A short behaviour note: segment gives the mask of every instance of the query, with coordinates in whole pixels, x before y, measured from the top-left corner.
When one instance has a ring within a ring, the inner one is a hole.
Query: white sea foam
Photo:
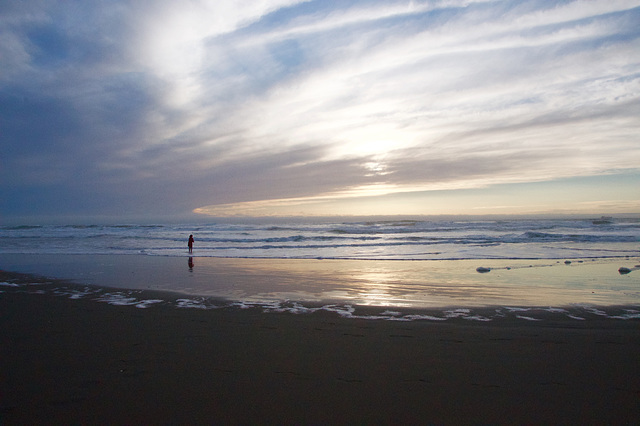
[[[537,318],[535,318],[527,316],[520,315],[516,315],[516,318],[523,319],[529,321],[542,321],[541,319]]]
[[[152,305],[165,302],[164,300],[158,299],[145,299],[141,300],[135,297],[131,297],[125,293],[106,293],[95,299],[99,302],[103,302],[111,305],[122,306],[134,306],[138,308],[147,308]]]
[[[306,307],[303,305],[299,303],[295,303],[290,307],[280,307],[275,309],[276,312],[287,312],[295,314],[309,314],[315,312],[319,310],[319,308],[312,308]]]
[[[445,321],[448,319],[443,317],[438,317],[430,315],[420,315],[415,314],[411,315],[406,315],[402,317],[412,321],[415,320],[419,320],[438,321]]]
[[[628,320],[631,319],[640,319],[640,314],[638,311],[632,310],[626,310],[626,313],[618,315],[609,316],[609,318],[616,319]]]
[[[164,301],[160,299],[146,299],[148,300],[143,300],[139,302],[136,306],[138,308],[146,308],[153,304],[164,303]]]
[[[210,307],[206,304],[205,304],[203,300],[198,300],[181,298],[176,300],[176,307],[179,308],[188,308],[205,309],[209,309]]]
[[[550,307],[542,309],[542,310],[553,313],[566,313],[567,311],[567,310],[563,308],[559,308]]]
[[[590,306],[585,306],[584,309],[589,312],[595,315],[601,316],[608,317],[608,314],[604,311],[600,309]]]
[[[449,318],[454,318],[465,317],[469,315],[470,313],[470,309],[460,308],[459,309],[449,310],[448,310],[444,312],[446,317]]]
[[[587,320],[585,318],[581,317],[575,315],[567,314],[567,318],[568,317],[575,320],[583,321]]]
[[[530,310],[532,308],[524,307],[514,307],[506,306],[503,308],[510,312],[525,312]]]
[[[100,289],[91,288],[87,287],[81,289],[79,288],[73,288],[63,287],[61,288],[55,288],[53,291],[54,294],[61,296],[66,296],[72,299],[81,299],[86,297],[97,293],[101,291]]]
[[[492,321],[492,318],[488,318],[484,316],[478,315],[469,315],[471,316],[466,316],[462,317],[463,319],[468,320],[484,322],[487,322]]]

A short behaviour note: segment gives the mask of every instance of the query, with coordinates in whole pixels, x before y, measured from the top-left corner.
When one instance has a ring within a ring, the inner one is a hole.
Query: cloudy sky
[[[602,214],[640,212],[640,0],[514,1],[470,0],[397,1],[198,0],[184,1],[26,1],[0,4],[0,208],[4,218],[103,217],[116,218],[212,216],[569,213]]]

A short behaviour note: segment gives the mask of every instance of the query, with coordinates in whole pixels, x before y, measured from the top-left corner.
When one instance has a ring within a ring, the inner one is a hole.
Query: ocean
[[[346,317],[397,320],[447,320],[453,318],[488,321],[511,316],[534,322],[536,311],[548,319],[550,313],[573,320],[592,318],[640,319],[640,218],[594,219],[426,220],[313,222],[309,220],[267,221],[260,223],[159,224],[8,226],[0,227],[0,269],[68,280],[75,284],[44,289],[35,283],[0,282],[0,293],[9,291],[50,292],[72,298],[90,298],[99,302],[143,308],[169,303],[179,308],[214,309],[225,307],[257,307],[266,311],[309,313],[326,309]],[[187,240],[191,233],[195,239],[193,253],[188,253]],[[145,291],[163,292],[174,296],[149,296]]]
[[[607,220],[581,219],[421,221],[415,220],[317,223],[299,221],[240,224],[218,223],[191,225],[139,225],[133,224],[111,225],[0,226],[0,254],[102,254],[168,256],[188,256],[187,239],[192,233],[196,240],[193,257],[249,258],[413,260],[478,259],[535,259],[606,258],[640,255],[640,218]]]

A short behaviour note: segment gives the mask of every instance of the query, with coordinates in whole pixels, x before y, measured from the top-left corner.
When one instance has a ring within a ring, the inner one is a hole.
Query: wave
[[[197,255],[229,257],[283,257],[428,259],[439,258],[555,258],[588,254],[592,256],[640,255],[640,220],[617,220],[605,226],[593,225],[590,220],[432,221],[378,221],[372,222],[263,224],[139,225],[134,224],[102,225],[22,226],[0,227],[0,253],[65,253],[111,254],[185,255],[187,235],[195,234]]]
[[[17,226],[6,226],[0,227],[0,229],[8,231],[16,231],[25,230],[40,229],[44,227],[40,225],[19,225]]]
[[[633,235],[628,235],[610,234],[606,235],[586,234],[554,234],[529,231],[523,234],[518,238],[521,240],[529,240],[541,242],[552,241],[583,242],[609,242],[613,243],[618,242],[636,242],[640,241],[640,237]],[[505,242],[511,242],[513,241],[505,240]]]

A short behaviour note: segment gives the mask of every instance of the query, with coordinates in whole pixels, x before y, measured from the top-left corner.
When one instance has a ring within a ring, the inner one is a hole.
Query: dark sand
[[[479,323],[454,319],[443,323],[423,321],[409,322],[345,319],[327,311],[301,315],[232,308],[205,310],[157,306],[141,309],[46,294],[30,294],[20,291],[0,292],[0,425],[29,424],[640,424],[640,320],[590,319],[586,321],[497,322]],[[25,280],[33,282],[34,278],[1,272],[0,281]]]

